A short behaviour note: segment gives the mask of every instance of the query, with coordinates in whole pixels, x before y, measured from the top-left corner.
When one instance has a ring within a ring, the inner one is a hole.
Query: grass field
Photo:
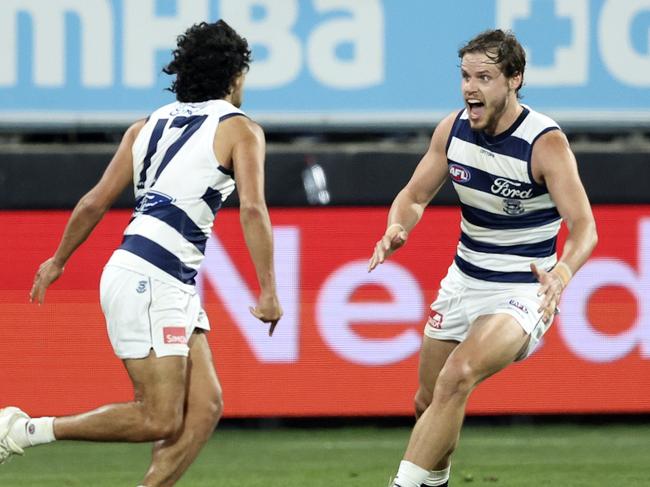
[[[469,426],[465,428],[452,470],[451,486],[529,487],[534,486],[575,487],[627,487],[650,486],[650,424],[637,425],[587,426],[567,425],[535,426]],[[188,487],[385,487],[399,462],[409,433],[407,428],[362,428],[241,430],[225,428],[217,432],[194,465],[178,485]],[[63,442],[28,450],[25,457],[18,457],[0,468],[0,486],[5,487],[135,487],[148,463],[149,449],[147,445],[98,444],[75,442]]]

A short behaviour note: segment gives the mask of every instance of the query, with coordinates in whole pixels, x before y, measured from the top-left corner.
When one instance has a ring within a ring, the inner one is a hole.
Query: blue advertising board
[[[173,100],[173,95],[165,90],[171,79],[160,71],[168,61],[177,36],[194,22],[223,18],[249,40],[255,60],[248,75],[244,109],[259,120],[271,124],[418,124],[436,121],[461,105],[458,47],[481,31],[495,27],[513,30],[527,50],[528,61],[523,92],[524,102],[557,118],[561,123],[614,125],[631,123],[650,126],[650,0],[144,0],[1,0],[0,5],[0,61],[0,124],[122,124],[149,113],[153,108]]]

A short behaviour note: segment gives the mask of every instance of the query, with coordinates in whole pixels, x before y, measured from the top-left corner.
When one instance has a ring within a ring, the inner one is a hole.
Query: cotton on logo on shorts
[[[443,315],[436,311],[432,309],[431,309],[429,314],[428,325],[436,329],[442,329]]]
[[[184,327],[163,327],[163,340],[165,344],[178,344],[183,345],[187,344],[187,339]]]

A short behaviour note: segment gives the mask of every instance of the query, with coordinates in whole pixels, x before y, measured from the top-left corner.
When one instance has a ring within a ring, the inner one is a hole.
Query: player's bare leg
[[[422,415],[414,428],[404,459],[425,469],[431,469],[454,450],[464,418],[466,404],[472,390],[482,381],[505,367],[514,361],[528,340],[528,336],[514,318],[505,314],[497,314],[480,317],[472,325],[466,339],[451,353],[436,382],[432,403]]]
[[[419,419],[432,402],[435,385],[438,377],[452,351],[458,346],[458,342],[433,339],[425,335],[423,339],[420,354],[418,374],[419,381],[419,385],[414,402],[416,419]],[[450,465],[451,450],[447,455],[443,456],[431,469],[435,472],[431,475],[430,480],[441,478],[448,478],[449,473],[448,468]]]
[[[222,399],[221,388],[214,368],[210,349],[205,334],[200,332],[195,332],[189,342],[190,350],[188,360],[188,385],[183,426],[176,436],[159,441],[154,445],[151,465],[141,485],[148,487],[166,487],[174,485],[196,458],[202,448],[212,435],[221,415],[222,409]]]
[[[123,361],[134,386],[135,397],[133,402],[106,405],[95,410],[77,415],[56,418],[54,422],[54,435],[59,440],[117,441],[132,442],[140,442],[155,441],[175,435],[182,425],[183,407],[185,397],[187,358],[178,356],[157,358],[152,350],[148,357],[143,359],[128,359]]]

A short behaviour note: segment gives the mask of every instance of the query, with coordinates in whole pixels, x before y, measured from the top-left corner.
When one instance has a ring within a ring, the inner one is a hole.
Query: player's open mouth
[[[470,99],[466,101],[468,108],[469,116],[471,120],[477,120],[483,115],[484,111],[484,103],[478,100],[474,99]]]

